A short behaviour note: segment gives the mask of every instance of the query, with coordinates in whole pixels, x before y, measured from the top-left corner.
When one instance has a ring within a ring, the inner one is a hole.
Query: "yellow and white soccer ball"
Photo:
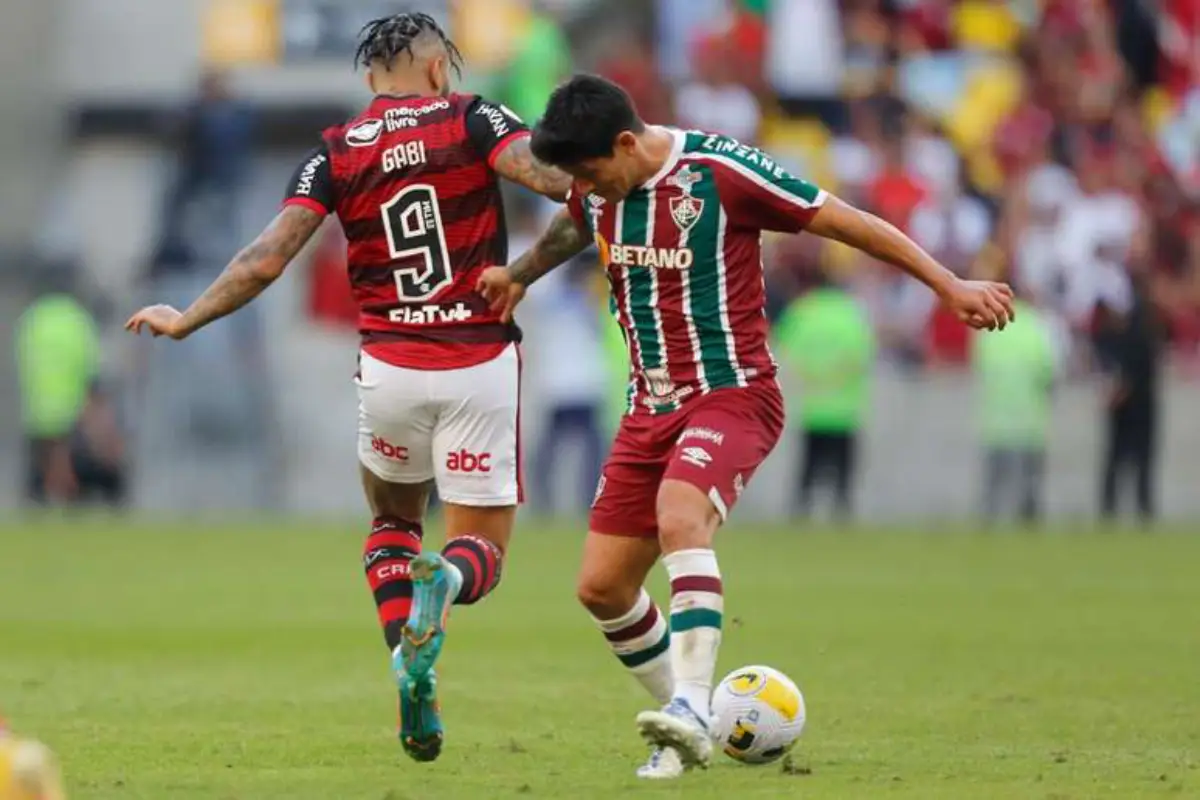
[[[766,666],[747,666],[734,671],[721,680],[714,692],[712,700],[713,730],[716,741],[732,759],[749,764],[765,764],[778,760],[790,750],[803,731],[806,715],[803,695],[794,682],[780,671]]]

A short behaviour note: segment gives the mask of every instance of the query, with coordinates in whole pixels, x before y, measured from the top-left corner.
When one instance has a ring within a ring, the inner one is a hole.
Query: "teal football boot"
[[[409,564],[414,588],[413,605],[398,648],[393,656],[393,665],[399,681],[401,726],[400,737],[406,752],[417,761],[432,761],[439,755],[444,737],[434,666],[443,648],[449,611],[461,589],[462,575],[439,552],[422,553]]]

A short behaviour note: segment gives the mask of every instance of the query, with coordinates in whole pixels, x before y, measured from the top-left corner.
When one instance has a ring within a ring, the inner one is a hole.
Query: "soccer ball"
[[[712,697],[713,732],[717,742],[732,759],[749,764],[766,764],[777,760],[787,753],[799,737],[805,725],[805,702],[802,694],[794,682],[778,670],[765,666],[747,666],[734,671],[721,680]]]

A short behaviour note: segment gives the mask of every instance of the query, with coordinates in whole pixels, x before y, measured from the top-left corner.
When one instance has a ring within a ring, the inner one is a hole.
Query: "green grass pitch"
[[[42,738],[61,755],[72,799],[358,800],[664,797],[713,798],[1075,798],[1200,797],[1200,537],[1171,533],[945,534],[808,532],[734,525],[720,534],[719,550],[728,597],[720,672],[759,661],[790,673],[807,695],[808,725],[791,769],[742,767],[719,755],[713,768],[668,785],[638,783],[631,773],[645,754],[632,720],[648,703],[611,655],[572,596],[581,532],[569,526],[522,525],[501,587],[490,601],[455,615],[442,667],[442,695],[449,734],[441,760],[424,766],[407,761],[394,738],[394,692],[360,565],[362,524],[151,525],[85,520],[0,527],[0,707],[17,729]]]

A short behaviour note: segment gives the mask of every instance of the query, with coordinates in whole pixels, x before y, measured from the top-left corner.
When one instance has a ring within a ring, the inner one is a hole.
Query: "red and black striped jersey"
[[[322,145],[308,155],[293,176],[285,202],[339,217],[348,242],[348,270],[365,351],[392,365],[418,369],[454,369],[490,361],[521,334],[515,325],[502,323],[474,288],[482,269],[508,263],[507,234],[495,160],[510,141],[529,134],[526,125],[507,108],[473,95],[454,94],[446,97],[378,96],[358,117],[324,132]]]

